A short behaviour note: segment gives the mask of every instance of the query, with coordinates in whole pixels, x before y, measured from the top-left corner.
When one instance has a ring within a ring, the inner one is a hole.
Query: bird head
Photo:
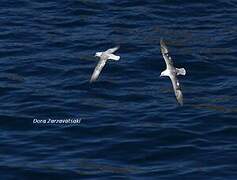
[[[160,77],[164,76],[168,76],[168,72],[169,71],[165,70],[161,72]]]
[[[164,70],[162,73],[161,71],[160,77],[165,76],[164,74]]]
[[[102,53],[103,52],[97,52],[95,55],[95,57],[101,57]]]

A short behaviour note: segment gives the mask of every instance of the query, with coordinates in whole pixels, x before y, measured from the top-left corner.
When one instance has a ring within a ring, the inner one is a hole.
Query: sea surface
[[[237,2],[233,0],[200,1],[188,0],[118,0],[0,0],[0,179],[34,180],[71,179],[158,179],[237,180],[237,175]],[[184,107],[179,106],[176,101],[169,77],[160,77],[160,73],[165,69],[165,63],[161,54],[159,42],[161,38],[165,41],[176,67],[184,67],[187,72],[186,76],[178,76],[184,96]],[[104,68],[98,80],[94,83],[88,82],[99,59],[94,56],[96,52],[103,51],[120,44],[120,48],[115,54],[121,56],[120,61],[109,61]]]

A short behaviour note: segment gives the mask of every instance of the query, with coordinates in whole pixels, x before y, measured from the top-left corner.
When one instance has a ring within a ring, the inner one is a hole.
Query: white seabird
[[[117,56],[113,54],[113,53],[119,49],[119,46],[116,46],[116,47],[109,49],[103,52],[98,52],[94,55],[97,57],[100,57],[100,59],[94,71],[92,76],[91,77],[90,82],[93,82],[97,80],[100,73],[105,65],[108,59],[109,60],[113,60],[118,61],[120,58],[120,56]]]
[[[166,64],[166,70],[163,71],[160,76],[167,76],[171,79],[172,83],[176,98],[178,102],[182,107],[183,103],[183,97],[181,89],[180,84],[177,78],[177,75],[184,75],[186,74],[186,70],[183,68],[175,68],[173,64],[173,62],[171,58],[168,53],[168,49],[163,40],[162,39],[160,40],[161,52],[162,54]]]

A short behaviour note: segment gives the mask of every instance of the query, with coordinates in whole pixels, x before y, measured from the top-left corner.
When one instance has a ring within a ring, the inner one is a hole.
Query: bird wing
[[[168,53],[168,49],[163,40],[162,39],[160,40],[161,52],[163,57],[165,61],[167,68],[172,67],[173,67],[173,62],[171,58]]]
[[[113,48],[111,48],[105,51],[105,53],[111,54],[118,50],[118,49],[121,47],[117,46]]]
[[[90,82],[92,82],[96,81],[99,75],[106,63],[107,59],[100,59],[100,60],[97,65],[96,68],[95,68],[90,80]]]
[[[180,84],[176,76],[172,75],[170,76],[169,76],[172,82],[173,87],[176,98],[178,102],[182,107],[183,104],[183,97],[181,89]]]

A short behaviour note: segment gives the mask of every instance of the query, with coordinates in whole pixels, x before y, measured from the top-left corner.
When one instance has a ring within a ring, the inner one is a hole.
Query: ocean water
[[[103,1],[95,0],[49,0],[45,1],[35,0],[1,0],[0,5],[0,142],[0,179],[147,179],[216,179],[237,179],[237,38],[237,5],[235,0],[198,1],[190,0],[166,0],[134,1],[124,0],[120,1],[108,0]],[[168,78],[158,76],[166,67],[160,51],[160,37],[165,40],[176,67],[185,67],[187,75],[179,77],[184,97],[184,106],[180,107],[176,102],[171,83]],[[121,48],[115,53],[121,57],[120,61],[107,63],[97,82],[90,84],[89,79],[98,61],[93,55],[99,51],[103,51],[118,44]],[[56,120],[75,119],[78,123],[44,123],[50,119]]]

